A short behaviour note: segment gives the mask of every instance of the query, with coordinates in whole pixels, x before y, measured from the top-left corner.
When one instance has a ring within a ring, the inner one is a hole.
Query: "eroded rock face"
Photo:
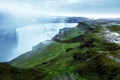
[[[53,37],[53,40],[57,40],[58,41],[58,40],[62,40],[62,38],[66,38],[66,37],[69,37],[70,38],[71,36],[70,35],[73,35],[73,34],[77,36],[74,36],[75,37],[82,34],[85,34],[91,31],[96,27],[92,26],[92,24],[90,22],[79,22],[78,25],[74,28],[65,27],[66,28],[60,29],[59,33],[55,37]],[[73,37],[73,36],[72,37]]]
[[[56,37],[60,37],[67,36],[69,33],[70,28],[66,27],[67,28],[60,29],[59,34],[58,32],[58,36],[57,34]]]
[[[85,30],[90,30],[90,31],[94,29],[96,27],[93,26],[89,23],[83,22],[79,22],[77,27],[80,28],[84,29]]]

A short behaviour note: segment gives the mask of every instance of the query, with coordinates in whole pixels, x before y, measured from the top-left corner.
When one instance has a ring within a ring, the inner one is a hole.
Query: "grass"
[[[116,32],[120,33],[120,25],[113,25],[111,26],[107,26],[108,29],[112,32]]]
[[[76,28],[71,28],[68,30],[63,32],[65,33],[63,35],[59,35],[59,34],[54,37],[53,40],[57,41],[58,42],[71,43],[75,42],[79,42],[79,38],[77,38],[81,36],[80,35],[84,34],[84,30],[83,32],[81,28],[74,27]]]
[[[44,76],[45,78],[44,72],[41,70],[37,71],[34,69],[23,69],[15,67],[12,66],[7,63],[0,63],[0,80],[42,80],[43,78]]]
[[[77,68],[75,69],[77,73],[78,72],[81,76],[82,75],[88,79],[91,80],[96,80],[100,79],[105,80],[114,80],[112,79],[119,80],[114,78],[117,78],[115,77],[120,78],[119,73],[120,75],[120,63],[118,63],[115,59],[116,57],[114,56],[119,55],[119,53],[120,45],[114,43],[110,43],[103,40],[102,36],[98,36],[98,32],[96,33],[91,33],[85,36],[83,41],[81,41],[80,51],[73,54],[75,55],[73,55],[74,61],[81,61],[81,62]],[[109,56],[112,56],[113,58],[112,60]],[[92,79],[91,78],[92,76]]]
[[[79,30],[75,28],[76,29],[72,28],[67,37],[64,36],[60,39],[62,40],[57,42],[55,41],[54,41],[49,45],[42,49],[37,50],[39,51],[33,52],[35,51],[29,52],[19,57],[12,62],[12,65],[15,66],[23,68],[33,68],[38,71],[42,69],[44,72],[46,76],[43,80],[50,80],[54,79],[56,80],[63,79],[63,77],[67,77],[69,79],[72,72],[74,77],[75,75],[75,79],[78,80],[119,80],[120,78],[120,63],[116,62],[115,58],[119,58],[120,48],[120,45],[114,43],[110,43],[105,41],[104,42],[103,35],[101,35],[103,29],[102,26],[98,25],[93,31],[89,31],[89,32],[83,35],[80,32],[79,34]],[[112,56],[113,58],[112,60],[109,56]],[[32,55],[27,55],[30,54]],[[27,56],[29,57],[26,57]]]
[[[78,46],[80,44],[78,43],[70,43],[72,44],[60,43],[54,42],[52,43],[48,46],[43,49],[44,50],[37,51],[35,55],[31,57],[33,58],[32,59],[29,57],[30,58],[22,57],[26,55],[22,55],[22,56],[17,59],[19,60],[15,59],[17,60],[11,64],[13,65],[16,65],[23,68],[34,67],[36,65],[44,63],[51,60],[56,57],[59,56],[63,55],[64,54],[65,54],[66,49],[69,48],[73,48]],[[25,63],[22,63],[22,59],[23,61]],[[21,63],[23,64],[20,64]]]

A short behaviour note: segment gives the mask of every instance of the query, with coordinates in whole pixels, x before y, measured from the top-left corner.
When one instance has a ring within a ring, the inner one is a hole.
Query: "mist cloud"
[[[116,16],[118,17],[120,13],[119,7],[120,3],[120,1],[118,0],[113,0],[115,1],[111,0],[0,0],[0,11],[6,11],[10,13],[15,15],[28,16],[37,16],[44,15],[61,16],[74,16],[72,15],[77,16],[86,16],[90,15],[88,16],[99,15],[113,16],[111,15]]]

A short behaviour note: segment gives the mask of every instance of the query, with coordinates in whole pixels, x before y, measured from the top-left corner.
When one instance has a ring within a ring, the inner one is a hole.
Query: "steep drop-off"
[[[95,22],[91,23],[87,22],[79,22],[78,26],[74,28],[65,28],[61,30],[60,31],[51,41],[46,41],[50,43],[47,45],[43,43],[41,43],[35,47],[35,51],[33,47],[33,50],[22,55],[11,61],[10,64],[17,67],[24,68],[33,68],[37,70],[38,71],[42,69],[44,72],[46,76],[42,79],[45,80],[119,80],[120,78],[120,61],[119,63],[120,55],[120,45],[116,43],[112,42],[108,40],[105,33],[106,29],[107,28],[111,33],[114,32],[119,32],[113,29],[114,26],[103,28],[106,27],[102,24],[105,24],[106,25],[109,23],[99,23]],[[42,48],[39,46],[43,46]]]

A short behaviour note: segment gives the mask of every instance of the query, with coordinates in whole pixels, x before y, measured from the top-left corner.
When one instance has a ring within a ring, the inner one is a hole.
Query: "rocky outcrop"
[[[56,38],[59,37],[59,38],[62,37],[67,37],[71,28],[65,27],[67,28],[60,29],[59,33],[55,36]]]
[[[79,22],[77,27],[82,29],[86,30],[90,31],[88,30],[93,30],[95,28],[94,25],[93,27],[91,23],[83,22]]]
[[[71,74],[63,75],[57,77],[52,80],[76,80],[75,76],[72,72]]]
[[[58,34],[54,37],[53,36],[53,40],[61,42],[66,42],[69,38],[69,40],[73,38],[74,38],[75,41],[75,39],[80,40],[78,39],[82,36],[80,35],[86,34],[91,31],[95,28],[91,23],[87,22],[79,22],[77,26],[74,28],[69,28],[67,27],[60,30]],[[72,36],[71,37],[71,35],[72,35]]]
[[[118,58],[111,56],[106,56],[109,57],[111,59],[115,60],[115,61],[120,63],[120,58]],[[120,55],[120,54],[119,53],[119,55]]]
[[[107,41],[112,43],[116,43],[120,45],[120,34],[116,32],[112,32],[107,29],[106,29],[103,34],[104,34],[105,40],[107,40]]]

